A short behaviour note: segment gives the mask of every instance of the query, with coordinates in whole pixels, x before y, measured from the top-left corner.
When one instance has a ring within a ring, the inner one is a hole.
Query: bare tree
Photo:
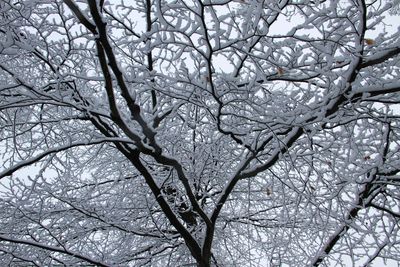
[[[398,17],[390,20],[393,4],[387,1],[347,0],[297,1],[225,0],[52,1],[46,0],[21,1],[1,0],[0,5],[0,144],[2,185],[0,195],[0,266],[352,266],[368,266],[382,260],[400,261],[399,243],[400,195],[400,112],[400,38]]]

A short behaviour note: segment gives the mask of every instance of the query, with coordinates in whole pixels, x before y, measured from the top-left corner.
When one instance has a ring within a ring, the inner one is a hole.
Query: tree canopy
[[[398,8],[395,2],[380,0],[143,0],[134,1],[99,0],[35,0],[27,1],[1,0],[0,8],[0,266],[347,266],[367,266],[388,261],[399,262],[400,176],[400,38]]]

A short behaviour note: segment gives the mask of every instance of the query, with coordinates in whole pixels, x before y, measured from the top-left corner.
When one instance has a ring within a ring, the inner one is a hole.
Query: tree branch
[[[68,255],[78,259],[80,259],[89,263],[93,264],[97,266],[107,267],[112,266],[95,260],[72,251],[68,250],[65,248],[61,248],[47,245],[32,241],[6,237],[7,236],[0,235],[0,241],[26,245],[31,246],[50,251]]]

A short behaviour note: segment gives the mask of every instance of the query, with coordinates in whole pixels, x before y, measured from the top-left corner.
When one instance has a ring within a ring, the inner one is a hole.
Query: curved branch
[[[0,241],[26,245],[35,247],[46,250],[64,254],[80,259],[97,266],[107,267],[111,266],[82,255],[76,253],[71,251],[64,248],[64,249],[57,247],[47,245],[32,241],[18,239],[6,237],[7,236],[0,235]]]
[[[129,140],[121,138],[103,138],[98,140],[83,142],[78,142],[71,144],[51,149],[44,152],[38,155],[27,160],[25,160],[1,172],[0,173],[0,179],[11,175],[18,170],[24,167],[28,166],[37,162],[49,155],[64,151],[74,147],[83,146],[93,145],[102,143],[107,142],[113,142],[132,143],[133,145],[133,142]]]

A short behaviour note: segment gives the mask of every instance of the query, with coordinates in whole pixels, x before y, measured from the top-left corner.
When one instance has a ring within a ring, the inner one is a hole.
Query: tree
[[[281,1],[230,0],[50,1],[43,0],[25,1],[3,0],[0,4],[0,150],[2,156],[0,206],[0,265],[5,266],[280,266],[366,266],[382,259],[399,261],[400,177],[399,129],[400,75],[400,33],[393,30],[397,25],[387,26],[392,4],[388,2],[359,0]]]

